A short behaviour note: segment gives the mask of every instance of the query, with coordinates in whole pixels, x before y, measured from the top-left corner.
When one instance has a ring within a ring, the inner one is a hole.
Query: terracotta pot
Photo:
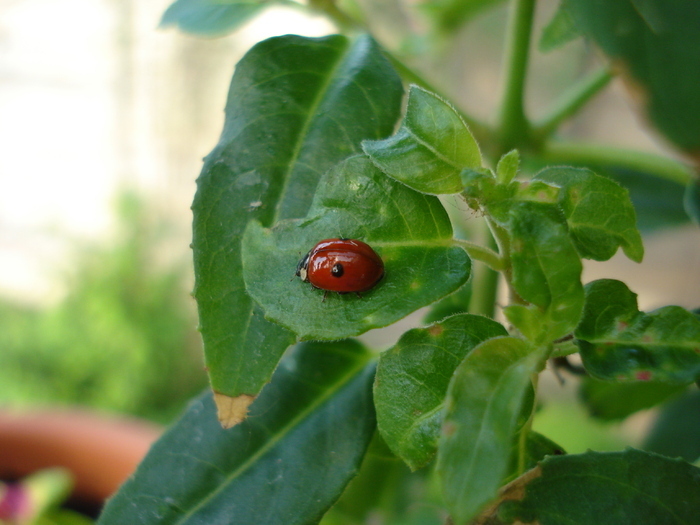
[[[159,436],[162,429],[150,423],[133,419],[100,415],[84,410],[55,410],[47,411],[18,412],[0,411],[0,479],[18,479],[43,468],[61,466],[72,471],[75,482],[74,494],[80,500],[99,507],[135,469],[152,444]]]

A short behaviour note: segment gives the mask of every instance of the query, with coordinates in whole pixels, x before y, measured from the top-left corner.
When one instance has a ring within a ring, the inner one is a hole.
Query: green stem
[[[501,149],[505,152],[518,146],[529,133],[529,124],[525,115],[524,106],[524,92],[529,56],[530,40],[535,4],[535,0],[512,0],[507,30],[507,35],[504,65],[504,84],[503,97],[501,102],[498,127],[502,142]]]
[[[539,140],[543,140],[554,132],[559,126],[564,121],[572,116],[584,106],[588,101],[602,90],[610,81],[614,77],[609,68],[605,67],[599,70],[594,72],[566,91],[543,118],[536,123],[533,128],[533,134]]]
[[[327,16],[341,31],[345,33],[353,31],[366,31],[366,27],[337,7],[335,0],[309,0],[308,7],[312,10]]]
[[[642,172],[683,185],[687,185],[693,176],[693,172],[689,167],[678,161],[654,153],[644,152],[618,147],[593,144],[583,144],[579,142],[552,142],[547,144],[540,154],[540,158],[548,163],[560,163],[604,167],[612,167],[628,169]]]
[[[558,343],[553,343],[553,350],[549,358],[563,357],[577,353],[579,349],[572,339]]]
[[[528,419],[521,429],[519,434],[518,445],[518,477],[522,475],[526,470],[527,448],[527,438],[531,430],[536,409],[537,403],[537,396],[539,375],[538,373],[534,373],[531,380],[535,395],[532,409]]]
[[[453,239],[454,243],[460,246],[469,254],[470,258],[480,261],[484,263],[493,270],[500,271],[504,269],[503,261],[495,251],[479,244],[464,240],[458,239]]]
[[[494,317],[498,291],[499,273],[490,268],[485,264],[479,263],[474,266],[472,281],[472,292],[469,307],[469,312],[486,316],[492,318]],[[495,253],[496,244],[494,239],[491,235],[487,224],[484,222],[482,226],[481,235],[483,243],[488,243],[489,249]]]

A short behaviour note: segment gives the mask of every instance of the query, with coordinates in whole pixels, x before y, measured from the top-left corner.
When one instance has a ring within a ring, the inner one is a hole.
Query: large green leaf
[[[278,219],[306,216],[321,174],[343,158],[358,151],[361,139],[388,136],[399,114],[402,89],[399,79],[374,42],[366,36],[352,41],[340,36],[312,39],[285,35],[255,45],[239,63],[233,78],[227,104],[224,129],[219,143],[205,161],[193,206],[193,244],[196,282],[194,294],[197,301],[207,366],[223,424],[232,426],[244,417],[246,407],[269,379],[283,352],[294,340],[293,334],[277,325],[268,322],[246,293],[243,281],[240,242],[246,223],[254,219],[269,227]]]
[[[678,306],[667,306],[647,314],[638,310],[636,295],[621,281],[602,279],[586,284],[586,300],[583,317],[575,333],[584,365],[593,376],[607,380],[650,380],[681,384],[690,383],[700,376],[700,319],[692,313]]]
[[[607,381],[601,381],[589,376],[582,379],[579,393],[581,398],[586,405],[591,416],[607,421],[620,420],[640,410],[651,408],[682,392],[687,386],[653,381],[620,383]]]
[[[427,328],[415,329],[405,333],[394,347],[381,354],[374,390],[378,427],[388,446],[414,470],[427,464],[435,454],[442,421],[442,409],[450,380],[455,370],[465,356],[478,344],[493,337],[507,335],[507,331],[501,324],[482,316],[461,313]]]
[[[663,407],[645,439],[642,448],[654,452],[671,457],[681,457],[687,461],[692,462],[697,461],[700,457],[700,392],[692,387],[685,395],[669,403]]]
[[[566,216],[570,234],[581,256],[585,258],[601,261],[610,259],[621,246],[625,254],[635,262],[641,262],[644,252],[641,236],[636,226],[636,215],[627,190],[612,180],[586,169],[566,167],[554,167],[542,171],[535,176],[534,180],[539,180],[561,187],[559,202]]]
[[[452,230],[448,215],[437,198],[419,193],[387,177],[364,156],[355,156],[343,162],[324,176],[307,219],[283,221],[269,231],[256,222],[251,222],[243,239],[244,278],[249,294],[264,308],[266,316],[295,332],[301,339],[337,339],[362,333],[370,329],[388,325],[458,289],[469,278],[471,261],[463,250],[452,245]],[[298,260],[320,240],[335,237],[355,238],[370,243],[385,263],[385,276],[374,288],[358,297],[354,294],[328,294],[324,301],[324,293],[293,277]]]
[[[472,350],[458,367],[451,381],[446,401],[442,434],[439,444],[437,468],[442,480],[443,492],[450,511],[455,523],[463,524],[476,515],[487,503],[495,498],[498,490],[507,474],[514,438],[522,405],[530,387],[532,374],[539,371],[543,355],[523,340],[510,337],[498,337],[485,341]]]
[[[545,525],[575,524],[580,525],[663,524],[691,525],[696,523],[700,510],[700,470],[684,462],[632,449],[621,452],[603,453],[589,452],[584,454],[548,457],[529,477],[531,481],[519,490],[522,500],[504,502],[499,513],[500,523],[511,523],[515,521]]]
[[[700,3],[686,0],[566,0],[567,5],[578,27],[598,44],[625,78],[632,94],[643,106],[644,111],[656,127],[671,141],[697,158],[700,153],[700,91],[697,87],[700,83]]]
[[[581,281],[582,264],[579,256],[570,238],[565,219],[561,211],[552,204],[529,201],[515,202],[508,209],[511,260],[512,264],[512,286],[522,298],[543,310],[546,314],[547,338],[551,341],[570,333],[579,322],[584,302],[583,288]],[[526,334],[526,327],[518,327]]]
[[[108,503],[99,521],[101,525],[190,524],[209,525],[215,523],[248,525],[254,523],[315,524],[338,497],[348,482],[356,473],[375,428],[375,421],[371,390],[374,374],[374,363],[368,363],[369,355],[359,343],[352,341],[331,343],[307,343],[299,345],[281,364],[272,381],[252,406],[250,417],[234,429],[224,430],[218,425],[211,395],[204,395],[193,402],[185,414],[152,448],[136,472]]]
[[[462,188],[460,174],[463,169],[481,167],[481,155],[477,144],[463,120],[452,106],[437,96],[417,86],[411,86],[406,113],[401,126],[395,135],[383,140],[363,142],[363,149],[377,166],[390,176],[404,183],[415,190],[431,194],[449,194],[461,192]]]
[[[176,26],[188,33],[205,36],[220,36],[230,33],[259,13],[271,3],[264,0],[176,0],[165,12],[161,20],[161,27]]]

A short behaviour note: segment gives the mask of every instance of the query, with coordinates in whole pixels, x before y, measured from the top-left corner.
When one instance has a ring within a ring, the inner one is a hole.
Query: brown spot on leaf
[[[457,428],[456,424],[453,422],[448,421],[443,424],[442,431],[443,435],[447,437],[451,436],[456,432]]]
[[[650,371],[639,371],[635,373],[635,378],[640,381],[648,381],[652,379],[652,372]]]
[[[217,409],[217,413],[218,419],[223,428],[228,429],[244,421],[247,416],[247,409],[256,397],[244,394],[234,397],[228,396],[218,392],[214,391],[214,399]]]
[[[429,326],[428,331],[430,335],[435,337],[439,336],[444,332],[444,328],[440,325],[434,325],[430,327]]]

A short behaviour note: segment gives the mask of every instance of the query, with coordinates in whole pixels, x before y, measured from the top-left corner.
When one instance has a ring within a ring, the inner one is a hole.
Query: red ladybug
[[[297,266],[296,275],[300,277],[303,282],[310,282],[313,287],[324,290],[337,292],[342,294],[352,292],[359,294],[372,288],[381,280],[384,274],[384,265],[382,260],[370,246],[361,241],[349,239],[327,239],[319,242],[304,256]]]

